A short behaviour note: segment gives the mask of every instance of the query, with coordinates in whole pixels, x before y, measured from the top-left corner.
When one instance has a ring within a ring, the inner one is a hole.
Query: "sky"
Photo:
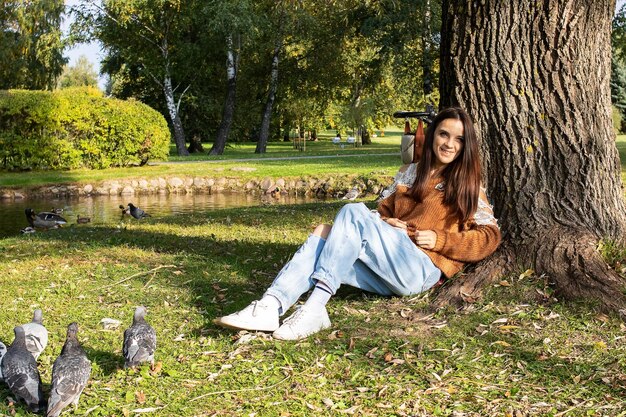
[[[96,72],[99,72],[99,64],[102,57],[100,46],[96,43],[90,43],[88,44],[80,44],[71,49],[65,51],[64,55],[68,57],[69,59],[68,65],[72,66],[75,65],[79,57],[84,55],[93,65]],[[66,12],[69,12],[70,7],[79,4],[80,0],[65,0]],[[66,19],[63,23],[62,28],[65,34],[69,30],[69,26],[71,22],[70,18],[66,14]],[[99,87],[103,89],[106,82],[105,77],[99,77]]]

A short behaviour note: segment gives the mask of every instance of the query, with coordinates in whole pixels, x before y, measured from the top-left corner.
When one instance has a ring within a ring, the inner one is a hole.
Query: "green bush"
[[[125,101],[103,97],[99,90],[92,88],[69,88],[52,92],[17,90],[0,91],[0,162],[5,169],[13,170],[36,169],[73,169],[83,167],[97,169],[145,164],[148,160],[165,159],[169,151],[170,133],[166,122],[161,114],[142,103],[133,100]]]

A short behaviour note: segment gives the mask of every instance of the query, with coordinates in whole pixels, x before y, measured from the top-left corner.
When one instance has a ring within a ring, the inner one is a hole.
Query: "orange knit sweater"
[[[437,267],[449,278],[453,276],[463,268],[466,263],[478,262],[493,253],[499,244],[501,239],[500,231],[484,191],[481,190],[478,209],[470,223],[461,232],[458,218],[452,209],[443,203],[443,189],[445,185],[441,177],[431,178],[427,185],[427,190],[422,203],[417,203],[408,192],[415,179],[416,164],[411,164],[403,167],[396,177],[396,181],[387,194],[383,193],[383,199],[379,202],[378,211],[383,219],[392,218],[397,218],[407,223],[409,236],[413,236],[416,230],[432,230],[436,232],[437,238],[435,247],[430,250],[421,248],[430,258]]]

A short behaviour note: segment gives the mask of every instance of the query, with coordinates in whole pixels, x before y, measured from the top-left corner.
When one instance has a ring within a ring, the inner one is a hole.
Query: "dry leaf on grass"
[[[142,391],[136,391],[135,394],[136,402],[140,404],[144,404],[146,401],[146,396],[144,392]]]

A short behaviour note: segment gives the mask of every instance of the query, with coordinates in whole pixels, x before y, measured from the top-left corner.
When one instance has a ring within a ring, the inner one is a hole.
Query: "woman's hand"
[[[427,249],[432,249],[435,247],[437,240],[437,233],[432,230],[416,230],[414,237],[414,239],[418,246]]]
[[[389,224],[394,227],[401,229],[406,230],[408,226],[407,226],[406,222],[396,218],[387,218],[386,221]]]

